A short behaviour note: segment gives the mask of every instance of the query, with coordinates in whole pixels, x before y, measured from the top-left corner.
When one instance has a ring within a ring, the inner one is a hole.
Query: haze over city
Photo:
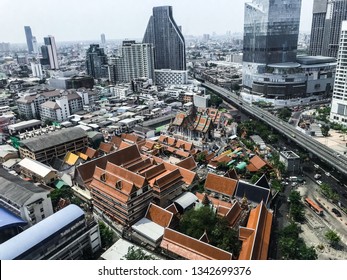
[[[42,41],[44,36],[51,34],[55,36],[57,42],[62,41],[94,40],[99,38],[101,33],[105,34],[107,39],[123,39],[127,38],[142,39],[149,17],[152,12],[152,7],[162,5],[172,5],[176,23],[182,27],[183,35],[198,35],[215,33],[221,35],[228,31],[235,32],[243,32],[244,3],[250,0],[220,0],[216,1],[206,0],[174,0],[169,1],[151,0],[102,0],[98,1],[70,0],[51,1],[37,0],[24,1],[20,0],[1,0],[0,5],[1,14],[0,21],[0,26],[10,28],[0,28],[0,42],[25,43],[25,38],[23,28],[26,25],[30,26],[38,41]],[[302,0],[301,24],[300,30],[306,32],[310,30],[311,26],[313,0]]]

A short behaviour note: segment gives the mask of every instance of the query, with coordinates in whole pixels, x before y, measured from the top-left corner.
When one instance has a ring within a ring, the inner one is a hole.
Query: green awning
[[[241,162],[235,167],[240,170],[244,169],[247,165],[247,163],[245,162]]]
[[[68,188],[68,185],[62,180],[57,180],[54,182],[54,185],[57,189],[61,189],[62,187],[67,186]]]

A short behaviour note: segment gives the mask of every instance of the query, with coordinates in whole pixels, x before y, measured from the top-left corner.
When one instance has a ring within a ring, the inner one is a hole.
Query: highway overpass
[[[347,158],[344,156],[339,154],[332,149],[320,143],[310,136],[301,132],[295,128],[267,111],[256,106],[245,102],[240,98],[231,92],[225,89],[205,81],[202,86],[214,92],[227,102],[233,105],[251,116],[263,121],[273,128],[275,129],[292,141],[296,142],[297,144],[322,160],[345,176],[347,176]]]

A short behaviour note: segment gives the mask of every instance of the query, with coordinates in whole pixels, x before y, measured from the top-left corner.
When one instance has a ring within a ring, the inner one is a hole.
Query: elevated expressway
[[[208,82],[205,82],[201,85],[214,92],[221,97],[225,101],[233,105],[246,113],[246,114],[263,121],[292,141],[296,142],[297,144],[322,160],[345,176],[347,176],[347,159],[345,156],[337,154],[334,150],[324,145],[312,138],[312,137],[301,132],[294,127],[276,117],[267,111],[260,108],[254,105],[246,103],[240,98],[231,92],[225,89]]]

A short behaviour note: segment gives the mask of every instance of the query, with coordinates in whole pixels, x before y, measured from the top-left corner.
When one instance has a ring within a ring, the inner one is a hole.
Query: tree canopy
[[[224,250],[232,253],[233,255],[238,256],[241,248],[241,243],[238,238],[238,233],[234,230],[229,228],[226,219],[218,217],[212,208],[208,206],[204,206],[197,209],[192,209],[188,211],[183,215],[179,225],[179,231],[192,237],[198,239],[206,232],[210,242],[210,244]]]
[[[139,248],[135,248],[135,246],[131,246],[128,248],[128,252],[122,257],[126,260],[156,260],[156,258],[154,256],[147,254],[142,250]]]
[[[316,260],[318,256],[314,248],[315,247],[307,247],[303,239],[298,236],[301,231],[300,227],[296,223],[292,223],[286,227],[280,232],[279,247],[283,259],[290,260]]]

